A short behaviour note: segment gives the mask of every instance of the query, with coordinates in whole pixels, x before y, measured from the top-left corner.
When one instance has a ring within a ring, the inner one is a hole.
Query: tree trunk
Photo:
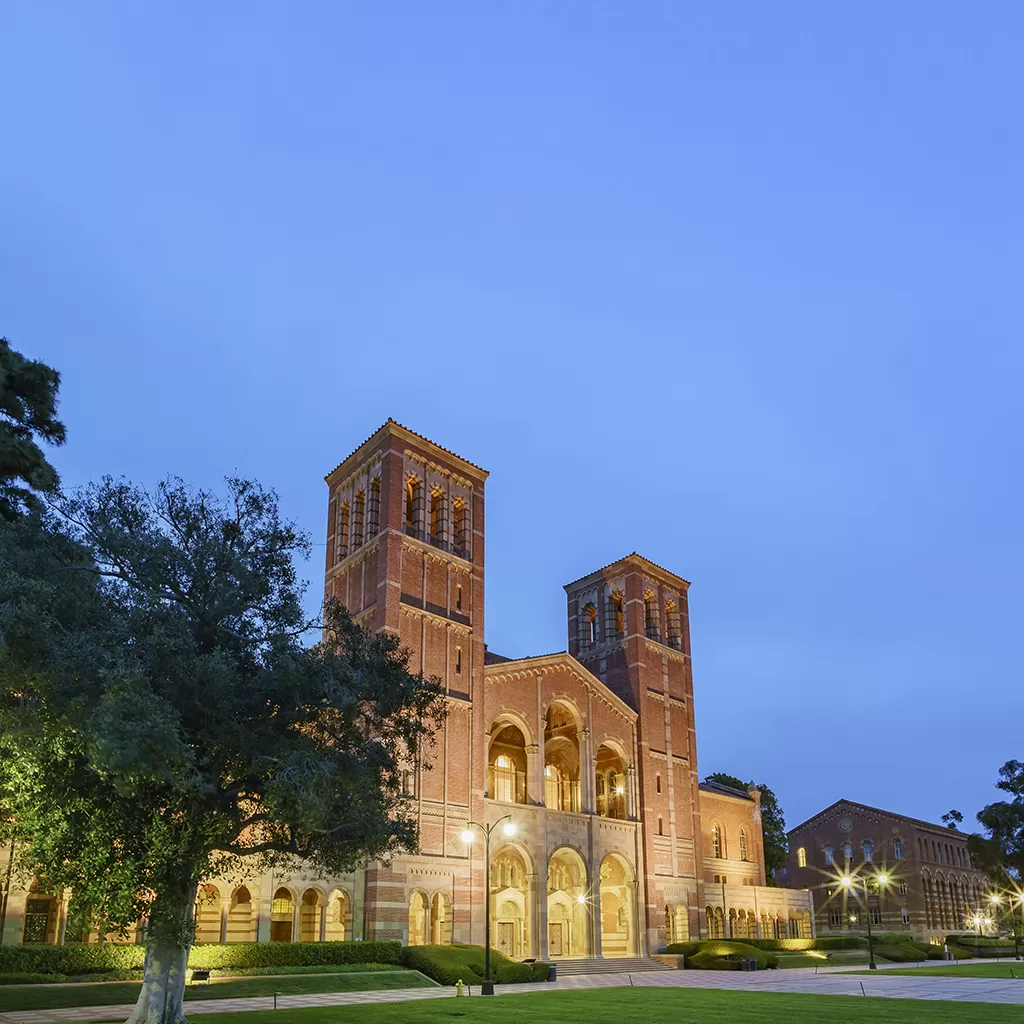
[[[183,999],[187,975],[187,964],[194,927],[195,885],[185,890],[162,896],[155,902],[150,920],[151,926],[147,944],[143,984],[135,1007],[126,1024],[189,1024],[183,1009]]]

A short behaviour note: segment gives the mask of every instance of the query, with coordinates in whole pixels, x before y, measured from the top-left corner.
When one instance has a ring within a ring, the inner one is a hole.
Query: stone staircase
[[[595,974],[638,973],[656,971],[668,971],[674,969],[662,961],[647,957],[639,958],[574,958],[568,959],[558,958],[548,961],[556,965],[558,978]]]

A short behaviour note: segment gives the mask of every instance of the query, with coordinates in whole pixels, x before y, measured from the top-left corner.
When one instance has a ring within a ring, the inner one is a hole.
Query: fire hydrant
[[[462,979],[458,979],[456,985],[456,996],[461,998],[464,994],[463,989],[463,983]]]

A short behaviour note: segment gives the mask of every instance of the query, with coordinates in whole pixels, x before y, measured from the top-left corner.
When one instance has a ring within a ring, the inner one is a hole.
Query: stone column
[[[544,856],[539,862],[539,869],[535,876],[536,880],[537,908],[536,918],[538,931],[538,957],[542,960],[547,960],[549,955],[548,942],[548,909],[547,888],[548,884],[547,871],[547,860]]]
[[[260,894],[255,905],[256,913],[256,942],[268,942],[270,938],[270,928],[271,922],[273,889],[271,884],[270,890],[261,887]]]
[[[527,803],[535,805],[544,804],[544,770],[542,750],[538,744],[528,744],[526,748],[527,758]]]
[[[592,749],[592,736],[589,728],[585,728],[580,735],[580,770],[581,808],[583,813],[592,814],[596,812],[596,789],[594,753]]]
[[[220,897],[220,936],[219,940],[220,944],[227,944],[227,938],[231,897],[230,895]]]
[[[637,812],[638,799],[637,786],[637,775],[635,766],[631,765],[627,768],[626,777],[626,810],[627,818],[634,820],[638,817]]]
[[[602,958],[601,909],[600,878],[598,873],[591,903],[591,919],[593,931],[592,955],[597,958]]]

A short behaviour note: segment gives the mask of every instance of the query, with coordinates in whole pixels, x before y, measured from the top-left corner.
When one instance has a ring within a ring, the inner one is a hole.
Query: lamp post
[[[481,995],[494,995],[494,986],[490,976],[490,840],[492,831],[505,821],[502,831],[505,836],[509,837],[516,834],[516,826],[511,820],[511,813],[499,819],[491,825],[482,825],[476,822],[469,822],[467,827],[461,834],[462,841],[470,845],[475,839],[474,827],[483,833],[485,841],[485,941],[484,945],[485,957],[485,979],[481,987]]]
[[[877,971],[873,945],[871,925],[871,911],[869,903],[869,888],[866,879],[864,885],[864,893],[865,899],[864,910],[867,920],[867,928],[869,948],[869,969]],[[840,883],[848,893],[853,893],[856,899],[856,889],[853,878],[847,874],[840,879]],[[888,881],[888,876],[881,872],[876,877],[880,892]]]
[[[1019,945],[1019,934],[1017,925],[1012,916],[1012,902],[1015,898],[1020,905],[1021,917],[1021,931],[1024,932],[1024,889],[1010,895],[1011,909],[1010,907],[1011,921],[1011,927],[1013,932],[1015,952],[1015,959],[1019,961],[1021,957]]]

